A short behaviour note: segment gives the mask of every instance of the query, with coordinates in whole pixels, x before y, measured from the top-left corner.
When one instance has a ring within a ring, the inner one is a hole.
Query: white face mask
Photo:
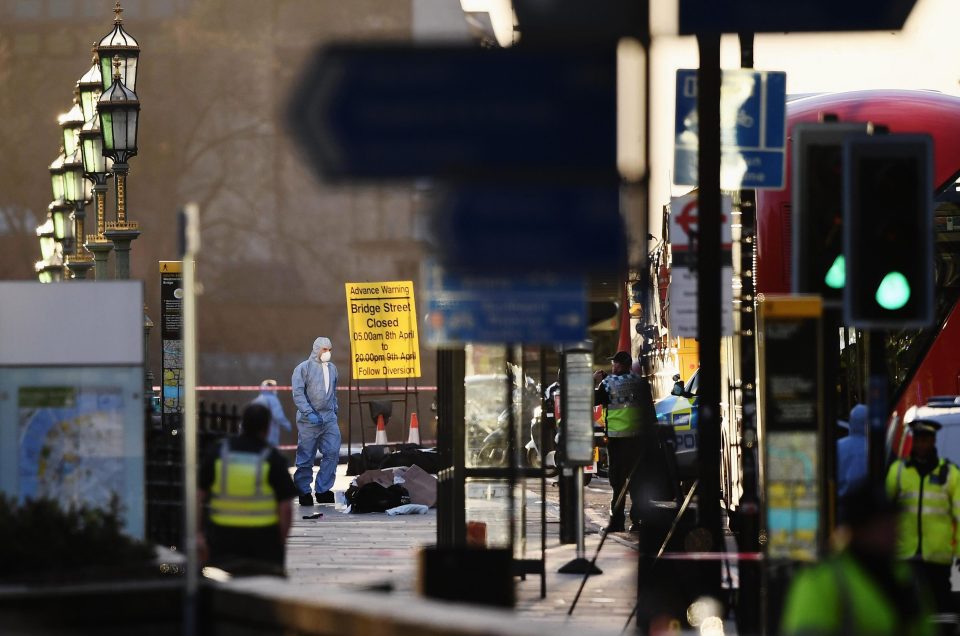
[[[320,361],[323,362],[329,362],[331,358],[331,352],[329,351],[325,351],[321,353],[320,357]]]

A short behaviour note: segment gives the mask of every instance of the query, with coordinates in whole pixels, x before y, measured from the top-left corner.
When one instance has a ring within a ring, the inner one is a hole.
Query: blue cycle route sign
[[[720,115],[721,121],[721,188],[726,190],[747,189],[780,189],[784,187],[786,138],[785,114],[786,94],[786,75],[782,72],[770,72],[739,69],[722,71]],[[697,70],[677,70],[675,128],[674,184],[698,186],[697,161],[699,134],[697,111]]]

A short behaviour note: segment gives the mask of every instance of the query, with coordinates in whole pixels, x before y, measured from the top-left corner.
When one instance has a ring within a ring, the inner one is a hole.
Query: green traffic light
[[[885,309],[890,310],[896,310],[902,308],[909,300],[911,292],[909,283],[907,279],[902,273],[894,271],[889,273],[884,277],[879,286],[876,293],[875,298],[878,304]]]
[[[845,259],[843,254],[839,254],[836,258],[827,273],[824,280],[826,285],[834,289],[842,289],[845,284]]]

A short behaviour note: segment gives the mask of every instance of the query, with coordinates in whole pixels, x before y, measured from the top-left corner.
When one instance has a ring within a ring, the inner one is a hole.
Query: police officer
[[[890,466],[886,480],[886,490],[890,497],[901,505],[900,532],[897,550],[898,557],[909,560],[917,573],[926,580],[935,597],[940,612],[951,611],[950,588],[950,567],[958,549],[958,534],[960,526],[960,469],[948,459],[938,457],[936,445],[936,433],[942,426],[936,421],[919,419],[909,423],[913,436],[910,458],[897,460]]]
[[[292,506],[291,499],[297,494],[284,457],[266,441],[271,420],[271,411],[261,403],[253,402],[243,410],[241,434],[213,445],[206,455],[201,465],[198,484],[200,503],[206,505],[206,511],[201,511],[198,545],[202,560],[237,574],[249,572],[283,574],[286,540],[291,524]]]
[[[931,636],[937,632],[931,620],[932,602],[926,589],[919,585],[906,565],[895,558],[899,509],[880,489],[861,484],[842,499],[840,524],[849,532],[849,541],[843,550],[820,563],[801,571],[793,581],[787,595],[779,633],[785,636],[817,635],[822,636],[880,635]]]
[[[604,406],[606,430],[608,441],[609,481],[613,490],[610,519],[607,528],[607,532],[622,532],[625,527],[625,500],[621,499],[617,507],[618,496],[625,486],[630,472],[642,455],[660,451],[656,445],[656,416],[650,387],[646,379],[632,371],[632,357],[627,351],[619,351],[610,359],[612,374],[606,375],[601,371],[595,372],[595,380],[600,380],[595,389],[595,403]],[[631,511],[631,531],[639,531],[642,508],[646,505],[644,492],[649,481],[647,474],[638,473],[630,482]]]

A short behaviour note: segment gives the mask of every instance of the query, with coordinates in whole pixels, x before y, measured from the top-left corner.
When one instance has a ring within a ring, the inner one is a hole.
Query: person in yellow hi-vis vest
[[[888,495],[902,507],[897,554],[899,558],[908,560],[918,575],[925,579],[934,595],[940,612],[952,612],[950,576],[952,563],[958,552],[958,532],[960,528],[960,469],[948,459],[938,457],[936,445],[936,433],[942,426],[936,421],[920,419],[909,423],[913,437],[910,458],[894,461],[887,472],[886,487]]]
[[[622,532],[625,528],[625,498],[618,497],[629,481],[631,532],[638,532],[644,507],[649,505],[650,483],[656,476],[649,473],[661,464],[653,461],[659,448],[656,444],[656,415],[650,386],[647,380],[632,371],[633,358],[628,351],[619,351],[611,359],[611,375],[598,370],[594,375],[595,382],[594,404],[604,406],[608,454],[608,478],[612,489],[611,510],[606,532]],[[641,457],[649,458],[648,462],[639,462],[638,473],[631,478],[631,471]]]
[[[282,575],[284,571],[285,546],[292,519],[292,499],[297,493],[285,459],[267,440],[271,418],[270,409],[254,401],[243,410],[241,434],[212,445],[201,464],[198,484],[199,498],[201,506],[198,542],[201,560],[235,574],[248,573],[270,573]]]
[[[841,525],[848,537],[845,547],[839,552],[800,571],[789,587],[778,633],[785,636],[933,636],[938,632],[932,620],[933,603],[930,593],[912,574],[910,567],[895,558],[899,509],[880,488],[864,485],[851,490],[843,500]]]

